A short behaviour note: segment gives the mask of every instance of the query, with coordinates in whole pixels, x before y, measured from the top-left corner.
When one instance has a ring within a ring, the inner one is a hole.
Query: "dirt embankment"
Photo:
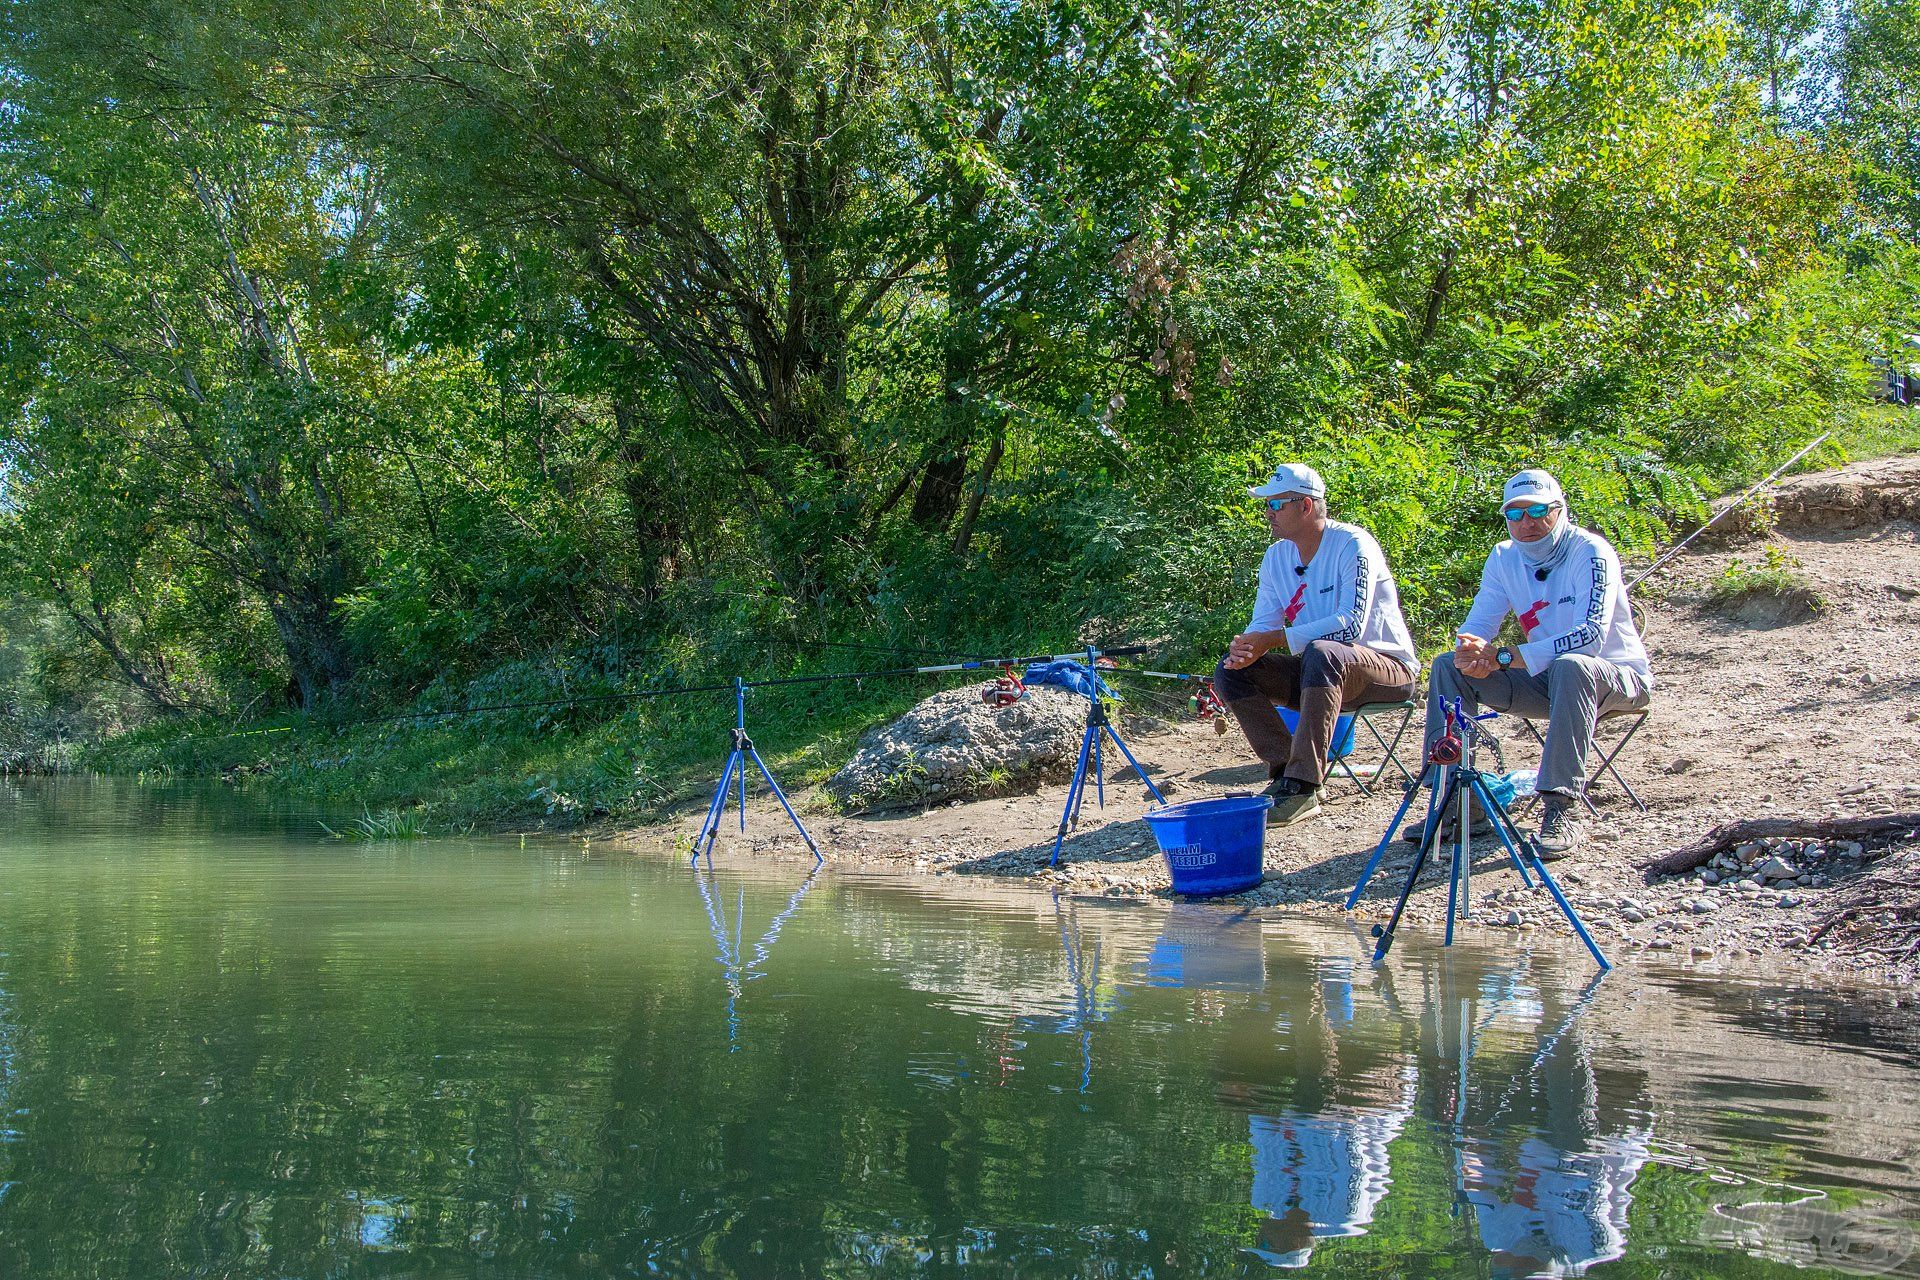
[[[1623,756],[1620,767],[1651,809],[1642,815],[1609,779],[1593,793],[1601,815],[1581,853],[1553,868],[1615,961],[1643,956],[1733,968],[1757,966],[1911,982],[1920,950],[1920,840],[1903,826],[1854,839],[1787,836],[1737,841],[1700,868],[1671,876],[1647,870],[1659,857],[1697,843],[1714,827],[1750,819],[1832,820],[1920,811],[1920,457],[1867,463],[1783,483],[1775,499],[1776,529],[1684,555],[1642,588],[1657,686],[1651,719]],[[931,874],[987,874],[1051,883],[1073,892],[1124,898],[1166,897],[1170,879],[1143,822],[1146,790],[1110,752],[1104,810],[1090,796],[1054,867],[1049,864],[1065,789],[858,818],[831,817],[817,800],[806,809],[812,831],[835,861],[909,866]],[[1398,802],[1398,786],[1381,785],[1367,798],[1337,774],[1321,817],[1268,835],[1264,883],[1225,902],[1267,913],[1338,911]],[[1265,778],[1240,737],[1191,720],[1167,725],[1124,716],[1121,729],[1170,800],[1259,787]],[[1473,865],[1473,927],[1566,932],[1552,904],[1484,849]],[[1397,841],[1356,910],[1366,918],[1385,916],[1413,851]],[[805,854],[798,837],[769,803],[750,817],[748,846],[765,853]],[[1438,924],[1445,914],[1446,876],[1433,867],[1411,899],[1409,931]],[[1495,721],[1508,768],[1532,767],[1538,757],[1518,721]],[[630,836],[639,844],[685,844],[699,814]]]

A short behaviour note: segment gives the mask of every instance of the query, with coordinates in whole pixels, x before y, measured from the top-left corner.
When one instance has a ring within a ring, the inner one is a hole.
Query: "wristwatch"
[[[1496,649],[1494,657],[1497,664],[1503,670],[1508,669],[1514,664],[1515,654],[1511,647],[1501,646]]]

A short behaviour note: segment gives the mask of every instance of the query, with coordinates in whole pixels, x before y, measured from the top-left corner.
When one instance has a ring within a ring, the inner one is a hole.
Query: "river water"
[[[1636,969],[1595,984],[1582,954],[1539,942],[1430,947],[1412,926],[1377,971],[1356,931],[1188,905],[1116,908],[971,879],[917,880],[808,869],[722,851],[712,871],[555,840],[334,841],[307,815],[210,788],[56,780],[0,785],[0,1277],[665,1276],[1432,1276],[1920,1275],[1920,1030],[1884,1002]]]

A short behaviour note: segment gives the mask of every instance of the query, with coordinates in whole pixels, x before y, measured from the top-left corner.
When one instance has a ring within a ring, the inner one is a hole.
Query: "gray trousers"
[[[1651,687],[1646,678],[1628,667],[1585,655],[1569,654],[1553,659],[1544,675],[1534,676],[1518,666],[1476,680],[1459,673],[1451,651],[1437,656],[1431,666],[1425,736],[1429,748],[1445,726],[1441,698],[1458,698],[1469,715],[1483,707],[1531,719],[1547,718],[1548,724],[1537,789],[1582,795],[1587,782],[1586,761],[1600,715],[1645,709],[1650,703]]]

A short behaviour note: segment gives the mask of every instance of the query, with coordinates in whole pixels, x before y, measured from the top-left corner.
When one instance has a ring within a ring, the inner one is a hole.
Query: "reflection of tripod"
[[[1104,781],[1102,763],[1102,739],[1110,738],[1159,804],[1165,805],[1165,800],[1112,726],[1106,709],[1101,700],[1101,685],[1097,668],[1098,651],[1090,645],[1086,652],[1087,695],[1089,703],[1086,725],[1049,865],[1057,865],[1065,835],[1070,824],[1077,823],[1090,761],[1095,782],[1097,803],[1104,809]]]
[[[1406,795],[1345,904],[1351,910],[1372,877],[1423,784],[1431,784],[1427,819],[1395,906],[1385,926],[1374,926],[1376,963],[1385,958],[1424,863],[1438,842],[1442,819],[1458,801],[1458,813],[1454,829],[1445,943],[1452,944],[1456,918],[1471,919],[1469,884],[1471,849],[1471,810],[1475,802],[1486,815],[1526,888],[1544,887],[1602,970],[1612,967],[1544,864],[1536,838],[1520,831],[1503,803],[1494,795],[1485,773],[1474,766],[1474,751],[1480,736],[1475,719],[1465,714],[1457,698],[1446,707],[1446,729],[1429,750],[1421,773]]]
[[[814,884],[818,871],[817,863],[791,896],[786,907],[777,914],[753,949],[753,958],[744,960],[742,953],[744,934],[744,887],[740,892],[734,921],[730,927],[717,905],[710,883],[713,874],[710,867],[704,874],[696,871],[696,880],[718,950],[716,956],[724,971],[727,993],[727,1032],[730,1052],[737,1052],[740,1023],[738,1004],[746,982],[766,975],[761,967],[766,962],[782,928],[793,915]]]

